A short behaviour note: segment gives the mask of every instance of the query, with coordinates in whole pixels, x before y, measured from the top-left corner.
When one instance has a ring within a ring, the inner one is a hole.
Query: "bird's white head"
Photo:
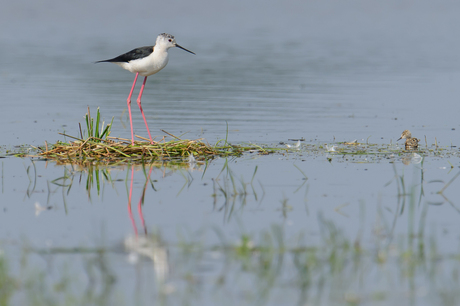
[[[173,35],[165,33],[162,33],[157,37],[155,47],[162,48],[166,49],[166,50],[173,47],[177,47],[181,49],[190,53],[195,54],[195,53],[182,47],[176,43],[176,41]]]

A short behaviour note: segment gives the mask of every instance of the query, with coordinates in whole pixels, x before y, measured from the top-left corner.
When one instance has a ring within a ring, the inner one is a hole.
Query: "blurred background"
[[[163,129],[176,134],[188,132],[190,137],[203,136],[210,141],[222,138],[228,121],[231,141],[252,141],[275,142],[294,137],[326,141],[362,139],[372,136],[370,141],[387,143],[398,138],[403,129],[410,128],[416,136],[422,133],[446,143],[456,139],[457,116],[460,46],[457,36],[459,5],[454,1],[349,1],[195,1],[138,1],[129,3],[120,1],[45,1],[36,2],[22,1],[7,3],[0,13],[0,92],[3,110],[0,119],[4,144],[41,143],[58,139],[57,130],[75,134],[87,107],[99,107],[106,120],[115,119],[112,136],[130,137],[126,114],[126,100],[134,75],[112,64],[93,64],[98,60],[111,58],[137,47],[154,44],[157,34],[165,32],[173,34],[179,44],[197,53],[195,57],[179,49],[170,50],[170,62],[164,70],[148,79],[143,99],[144,110],[154,135]],[[146,136],[141,117],[135,105],[134,116],[136,133]]]

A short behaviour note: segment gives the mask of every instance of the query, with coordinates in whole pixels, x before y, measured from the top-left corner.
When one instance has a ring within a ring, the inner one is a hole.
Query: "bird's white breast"
[[[128,62],[116,63],[121,67],[133,73],[138,73],[142,76],[149,76],[155,74],[161,70],[167,65],[168,61],[168,53],[164,52],[154,51],[148,56],[140,59],[132,60]]]

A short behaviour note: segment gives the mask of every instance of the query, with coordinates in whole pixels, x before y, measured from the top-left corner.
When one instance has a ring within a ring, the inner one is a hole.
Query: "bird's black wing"
[[[111,59],[99,61],[95,63],[102,62],[128,62],[134,60],[143,58],[148,56],[153,52],[154,46],[144,46],[146,47],[142,47],[134,49],[128,52]]]

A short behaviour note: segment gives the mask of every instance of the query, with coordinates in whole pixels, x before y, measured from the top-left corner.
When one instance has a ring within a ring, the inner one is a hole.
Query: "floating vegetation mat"
[[[282,142],[273,145],[265,144],[243,144],[233,145],[228,143],[226,138],[219,141],[212,146],[203,139],[185,140],[162,130],[167,135],[158,140],[153,139],[152,144],[148,139],[138,136],[141,140],[133,142],[129,139],[109,137],[113,121],[106,125],[101,119],[99,109],[97,109],[96,118],[92,118],[89,109],[85,117],[86,129],[84,133],[79,123],[80,137],[75,137],[64,134],[60,134],[74,140],[67,142],[60,141],[52,145],[46,144],[42,147],[33,147],[36,151],[35,157],[54,160],[59,163],[85,165],[97,162],[107,164],[164,162],[177,163],[211,160],[217,157],[238,157],[247,152],[264,155],[272,153],[279,153],[289,158],[324,157],[330,162],[335,161],[363,163],[374,163],[386,160],[394,161],[399,159],[404,163],[420,163],[424,157],[452,158],[460,156],[457,146],[439,147],[437,141],[430,147],[425,137],[425,145],[420,145],[412,150],[405,150],[396,144],[380,144],[360,143],[356,141],[327,144],[311,143],[306,143],[304,139],[291,139],[289,144]],[[9,155],[24,156],[32,156],[28,152],[13,153]]]
[[[55,160],[62,163],[81,163],[99,161],[107,163],[134,162],[166,161],[183,160],[203,160],[212,159],[218,157],[240,156],[243,152],[250,151],[256,151],[263,154],[268,154],[268,151],[256,146],[249,146],[231,145],[224,141],[220,142],[213,146],[207,143],[203,139],[189,140],[185,140],[168,133],[173,139],[168,141],[169,137],[165,136],[160,140],[152,143],[148,141],[135,141],[134,145],[131,144],[131,140],[111,137],[104,140],[99,138],[91,137],[85,140],[67,135],[66,136],[76,140],[68,142],[58,142],[52,145],[47,144],[43,147],[37,147],[39,157]]]
[[[210,145],[204,139],[186,140],[170,134],[151,144],[149,141],[136,141],[133,146],[130,139],[108,137],[104,140],[94,137],[90,137],[85,140],[66,135],[75,141],[65,142],[60,141],[52,145],[46,144],[42,147],[35,147],[37,154],[33,155],[35,157],[53,160],[61,164],[83,164],[98,162],[106,164],[163,162],[176,163],[211,160],[217,157],[241,157],[244,153],[261,155],[272,154],[282,155],[286,158],[300,159],[311,158],[323,158],[330,162],[371,163],[401,161],[405,163],[420,163],[424,157],[447,159],[460,157],[460,151],[457,147],[421,146],[414,150],[406,150],[396,144],[369,144],[354,142],[346,142],[326,144],[300,143],[289,145],[283,143],[275,144],[244,144],[232,145],[223,140],[214,145]]]

